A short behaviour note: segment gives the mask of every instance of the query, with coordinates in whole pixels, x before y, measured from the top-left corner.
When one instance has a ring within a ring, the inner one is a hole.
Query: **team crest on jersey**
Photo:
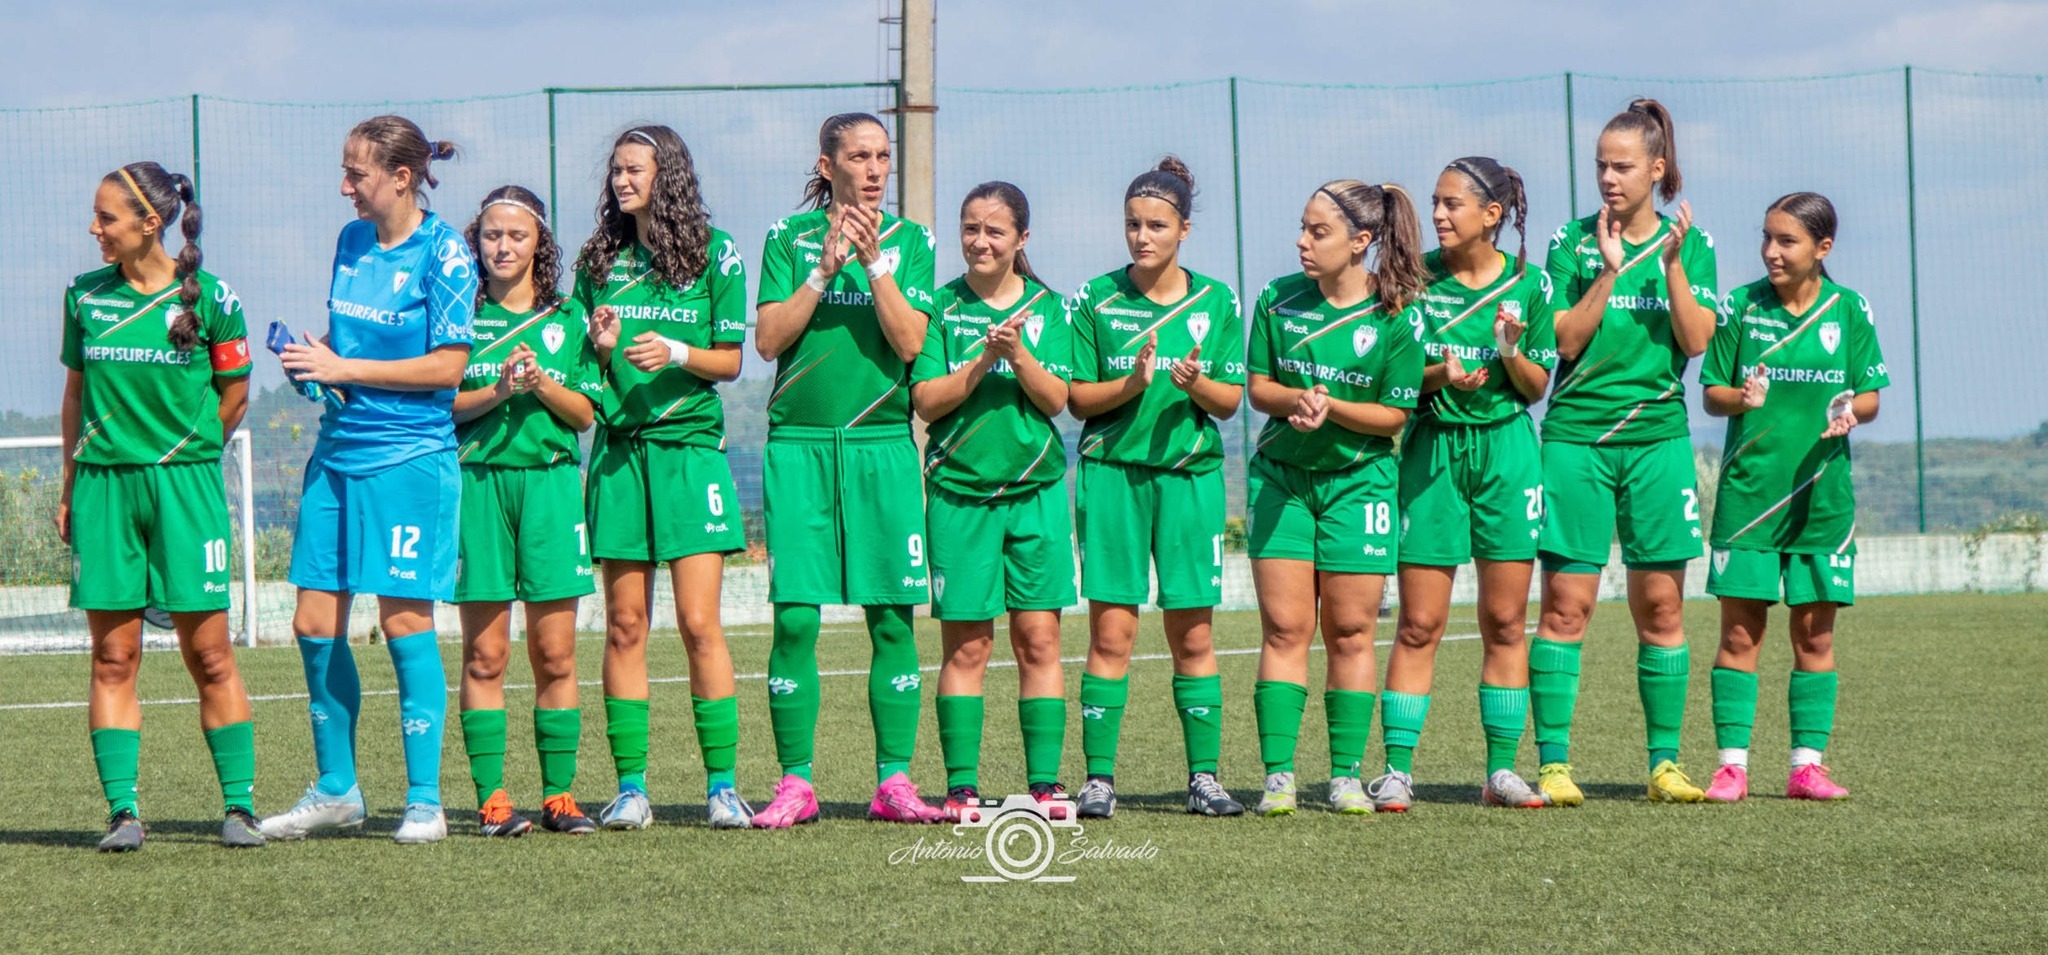
[[[542,340],[545,346],[551,354],[558,353],[565,340],[565,328],[559,323],[551,322],[542,329]]]
[[[932,593],[935,600],[943,599],[943,594],[945,587],[945,576],[942,574],[935,574],[932,578],[931,583]]]
[[[882,251],[878,261],[883,271],[894,272],[901,261],[901,249],[891,248]]]
[[[1376,327],[1368,325],[1362,325],[1354,331],[1353,342],[1356,355],[1362,357],[1375,346],[1378,334]]]
[[[1190,316],[1187,322],[1187,328],[1194,341],[1198,344],[1205,339],[1206,335],[1210,328],[1210,320],[1207,313],[1197,313]]]
[[[1822,324],[1819,330],[1819,338],[1823,346],[1829,354],[1835,353],[1840,342],[1841,334],[1841,327],[1839,323],[1830,321]]]
[[[1046,322],[1041,315],[1034,313],[1026,318],[1024,325],[1024,330],[1030,343],[1034,347],[1038,345]]]
[[[181,305],[173,304],[165,310],[165,322],[167,329],[175,326],[177,320],[185,314],[185,308]],[[1830,348],[1831,353],[1834,349]]]
[[[410,273],[401,269],[393,275],[393,292],[395,293],[403,289],[404,285],[410,277]]]

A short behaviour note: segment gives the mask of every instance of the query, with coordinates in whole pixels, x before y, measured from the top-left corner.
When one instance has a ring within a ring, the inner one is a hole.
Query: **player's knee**
[[[1480,625],[1490,644],[1505,646],[1515,646],[1524,642],[1527,615],[1525,607],[1480,608]]]
[[[1558,601],[1544,608],[1541,614],[1541,628],[1543,635],[1574,640],[1582,638],[1587,625],[1590,609],[1575,602]]]
[[[694,652],[712,644],[722,642],[722,627],[717,607],[692,606],[683,608],[678,614],[678,624],[686,647]]]
[[[575,674],[575,659],[572,647],[561,652],[545,653],[537,657],[533,662],[536,683],[545,685],[573,678]]]
[[[1209,633],[1205,631],[1184,635],[1171,649],[1175,662],[1186,662],[1207,659],[1213,657],[1213,642]]]
[[[92,678],[95,683],[106,684],[126,684],[134,681],[139,668],[139,648],[126,646],[104,645],[94,648],[92,656]]]
[[[1372,652],[1372,645],[1377,623],[1375,616],[1361,615],[1354,617],[1340,617],[1326,621],[1323,630],[1326,652],[1335,657],[1351,657]],[[1435,640],[1430,640],[1425,646],[1433,645]]]
[[[1652,602],[1639,614],[1637,623],[1640,636],[1647,640],[1671,643],[1683,639],[1683,613],[1681,601],[1676,599],[1666,600],[1661,599]]]
[[[1060,663],[1061,646],[1056,630],[1049,638],[1039,638],[1018,642],[1014,647],[1020,666],[1030,669],[1057,667]]]
[[[474,682],[495,683],[502,679],[507,659],[503,653],[481,654],[472,653],[464,662],[464,674],[467,679]]]
[[[952,667],[970,668],[977,671],[986,667],[992,654],[992,640],[988,638],[978,638],[961,641],[948,649],[946,664]]]
[[[1445,623],[1441,616],[1418,616],[1404,617],[1396,628],[1396,642],[1400,648],[1413,651],[1432,650],[1441,639]],[[1331,640],[1333,648],[1336,641]]]
[[[236,676],[236,663],[232,648],[224,642],[196,649],[192,654],[191,672],[198,681],[206,685],[221,685],[231,682]]]
[[[1832,630],[1817,632],[1794,631],[1793,638],[1795,653],[1803,658],[1832,656],[1834,635]]]

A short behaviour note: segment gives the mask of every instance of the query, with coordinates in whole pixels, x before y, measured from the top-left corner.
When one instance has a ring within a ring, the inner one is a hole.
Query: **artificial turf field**
[[[1844,613],[1837,643],[1844,678],[1830,764],[1855,796],[1843,805],[1794,804],[1783,799],[1787,649],[1779,630],[1766,653],[1748,803],[1729,807],[1646,804],[1642,732],[1625,607],[1603,604],[1588,640],[1573,759],[1589,798],[1583,809],[1485,810],[1475,801],[1483,754],[1474,694],[1480,646],[1469,638],[1442,647],[1431,718],[1416,760],[1419,804],[1407,816],[1333,816],[1319,802],[1327,756],[1315,685],[1300,749],[1304,812],[1292,818],[1199,819],[1180,813],[1185,773],[1156,616],[1145,618],[1123,737],[1118,816],[1086,827],[1091,843],[1153,848],[1148,858],[1092,859],[1053,868],[1075,882],[963,884],[989,866],[960,858],[891,865],[891,853],[925,839],[980,846],[982,833],[865,822],[873,779],[863,677],[827,676],[816,769],[824,822],[784,832],[713,832],[702,825],[701,780],[684,682],[657,683],[653,695],[652,830],[575,838],[540,832],[511,841],[480,839],[452,700],[443,784],[453,834],[441,845],[403,848],[389,841],[404,790],[393,695],[365,697],[359,759],[372,817],[363,832],[233,853],[216,847],[218,794],[191,703],[146,705],[141,789],[150,842],[132,856],[94,853],[104,813],[87,744],[84,708],[21,708],[83,699],[87,668],[82,654],[0,658],[0,907],[0,952],[432,952],[1294,950],[1787,951],[2037,951],[2048,947],[2048,839],[2040,767],[2048,764],[2048,595],[1873,598]],[[300,699],[257,702],[259,813],[287,808],[312,774],[309,731]],[[759,806],[776,779],[762,684],[769,634],[750,628],[729,635],[742,680],[741,791]],[[1222,781],[1250,805],[1261,780],[1250,700],[1255,651],[1222,656],[1226,704]],[[1683,753],[1702,786],[1714,765],[1707,684],[1718,617],[1712,602],[1687,604],[1694,676]],[[1023,789],[1012,669],[991,669],[982,784],[988,797]],[[593,816],[614,789],[597,687],[587,685],[579,799]],[[528,690],[509,691],[508,789],[538,818]],[[303,690],[297,653],[269,647],[240,655],[252,695],[289,695]],[[188,699],[192,688],[173,654],[144,658],[144,700]],[[933,798],[944,793],[929,681],[914,777]],[[864,669],[865,636],[829,625],[819,651],[826,671]],[[1219,614],[1218,650],[1256,651],[1256,614]],[[357,646],[366,694],[394,685],[383,648]],[[656,678],[682,675],[683,651],[671,631],[649,650]],[[1078,724],[1071,710],[1064,780],[1082,782]],[[596,678],[601,639],[585,637],[581,678]],[[937,625],[918,620],[924,661],[937,662]],[[1085,652],[1085,620],[1068,619],[1067,655]],[[1452,634],[1473,632],[1469,610],[1453,610]],[[507,682],[527,683],[517,647]],[[1525,740],[1521,771],[1534,774],[1534,744]],[[1067,666],[1071,701],[1080,667]]]

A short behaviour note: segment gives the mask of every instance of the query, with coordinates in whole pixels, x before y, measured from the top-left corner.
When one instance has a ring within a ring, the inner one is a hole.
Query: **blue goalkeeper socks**
[[[355,728],[360,709],[360,681],[352,654],[345,639],[326,637],[300,637],[296,643],[301,653],[309,696],[308,710],[311,723],[316,764],[319,774],[316,786],[319,791],[330,796],[344,795],[356,786],[355,757]]]
[[[389,639],[387,644],[394,664],[398,684],[403,748],[408,782],[407,803],[440,804],[440,775],[447,704],[447,690],[444,666],[433,631]]]

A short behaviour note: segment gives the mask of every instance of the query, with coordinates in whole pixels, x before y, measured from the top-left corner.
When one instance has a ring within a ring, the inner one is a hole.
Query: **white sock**
[[[1791,750],[1790,762],[1792,767],[1796,769],[1802,766],[1823,763],[1824,752],[1816,749],[1801,747],[1796,747]]]
[[[1725,748],[1718,751],[1721,765],[1732,765],[1741,767],[1747,770],[1748,750],[1743,748]]]

